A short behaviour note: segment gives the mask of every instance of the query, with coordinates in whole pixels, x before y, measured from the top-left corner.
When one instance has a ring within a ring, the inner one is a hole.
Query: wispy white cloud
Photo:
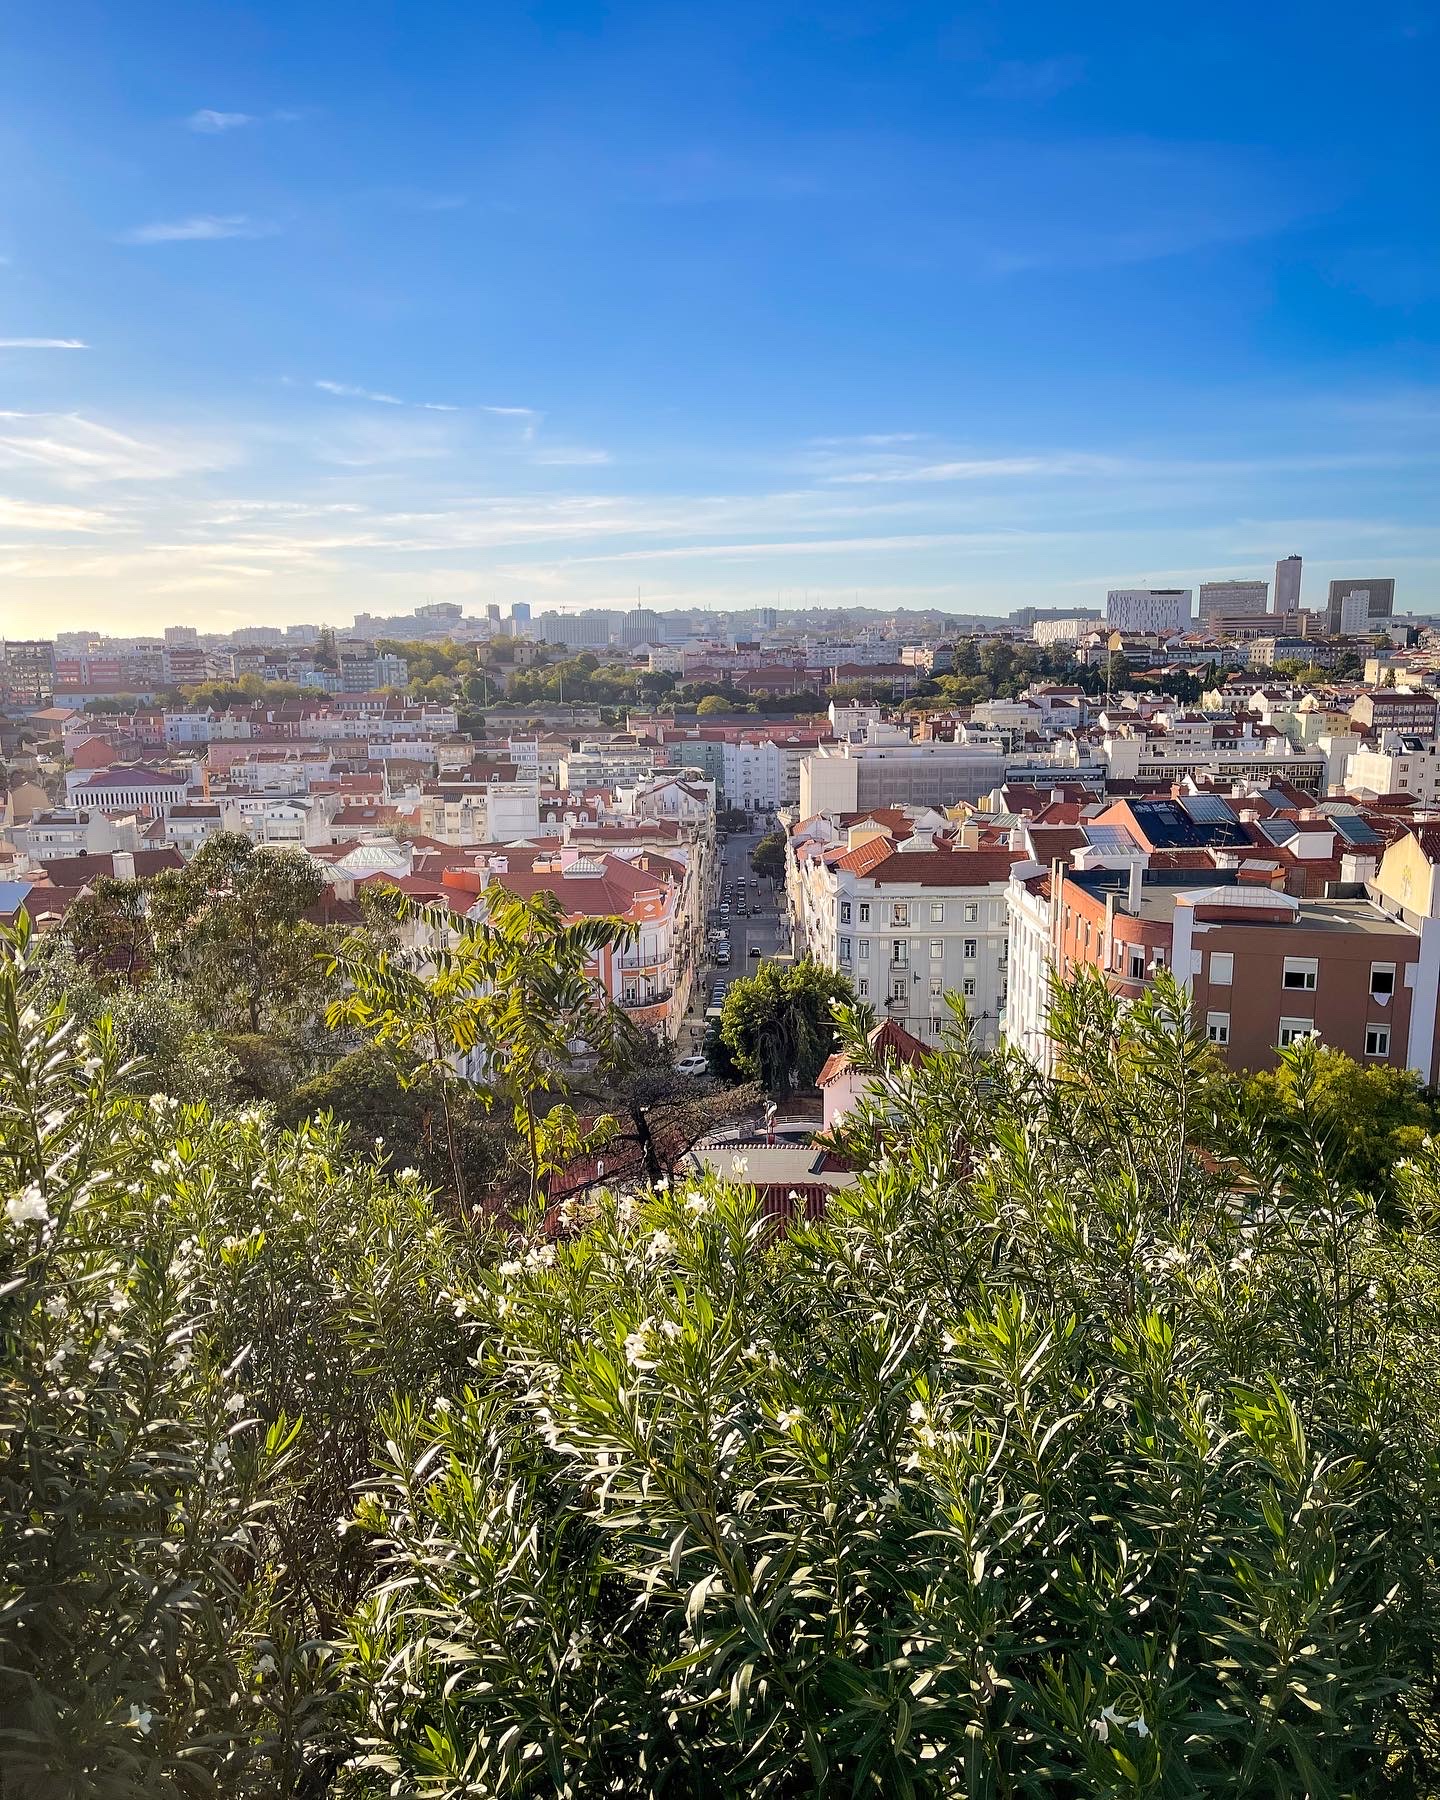
[[[356,385],[317,378],[313,384],[316,389],[337,397],[358,399],[374,403],[399,407],[405,404],[399,397],[385,392],[366,389]]]
[[[39,502],[0,497],[0,529],[48,533],[93,533],[115,530],[119,522],[112,511],[84,508],[49,502]]]
[[[114,481],[168,480],[183,475],[227,466],[237,459],[232,448],[170,434],[158,439],[145,439],[75,414],[10,412],[0,413],[0,468],[43,474],[65,486]]]
[[[605,449],[557,446],[559,447],[538,449],[531,453],[529,461],[536,465],[564,467],[576,467],[605,465],[612,461],[611,453]]]
[[[77,339],[47,338],[16,338],[0,338],[0,350],[82,350],[90,348],[85,341]]]
[[[229,112],[204,107],[190,114],[185,122],[192,131],[203,134],[220,134],[254,124],[258,122],[256,115],[239,112]]]
[[[316,389],[336,397],[359,400],[371,403],[397,407],[411,407],[417,410],[448,413],[453,413],[461,410],[456,404],[445,402],[410,402],[387,392],[368,389],[358,385],[317,378],[312,384]]]
[[[862,447],[869,448],[884,448],[915,443],[922,440],[922,434],[914,432],[884,432],[850,435],[812,437],[808,442],[816,448],[839,449]]]
[[[121,241],[137,245],[153,245],[163,243],[208,241],[228,239],[257,239],[275,235],[279,228],[270,222],[253,219],[243,214],[223,215],[203,214],[172,221],[158,221],[131,229],[121,235]]]
[[[825,478],[836,485],[858,485],[892,483],[935,483],[1015,478],[1042,475],[1062,476],[1096,472],[1101,459],[1078,456],[1033,456],[1025,457],[973,458],[949,461],[857,470],[829,475]]]

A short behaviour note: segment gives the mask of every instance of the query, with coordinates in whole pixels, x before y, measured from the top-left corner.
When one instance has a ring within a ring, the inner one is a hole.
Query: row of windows
[[[921,902],[895,901],[890,903],[888,923],[894,926],[908,926],[912,923],[919,924],[924,920],[923,907],[928,904],[930,923],[943,923],[945,919],[945,903],[941,901]],[[868,901],[853,902],[842,899],[839,904],[840,924],[852,923],[852,909],[858,905],[858,923],[864,924],[871,922],[872,903]],[[963,922],[979,922],[979,902],[963,902],[961,915]],[[883,915],[885,903],[880,903]]]
[[[1319,962],[1316,958],[1286,957],[1282,969],[1282,988],[1289,991],[1312,992],[1317,991]],[[1392,963],[1371,963],[1369,990],[1372,998],[1384,1005],[1394,995],[1396,980],[1396,965]],[[1213,953],[1209,960],[1209,978],[1211,985],[1228,986],[1233,984],[1233,955],[1226,953]]]
[[[1279,1022],[1277,1040],[1279,1048],[1287,1048],[1302,1040],[1320,1035],[1313,1019],[1282,1018]],[[1385,1058],[1390,1054],[1391,1028],[1387,1025],[1371,1024],[1366,1026],[1364,1055],[1369,1058]],[[1228,1045],[1230,1038],[1230,1014],[1226,1012],[1209,1012],[1207,1016],[1207,1038],[1218,1047]]]
[[[892,940],[890,959],[892,966],[905,966],[910,961],[908,940]],[[929,960],[944,960],[946,939],[933,937],[929,942]],[[852,938],[843,935],[839,940],[839,957],[842,964],[852,961]],[[974,960],[978,952],[978,939],[966,938],[961,941],[964,960]],[[871,957],[871,939],[861,938],[858,942],[858,961],[868,961]]]
[[[909,996],[904,976],[892,978],[891,997],[898,1000],[905,1000]],[[945,991],[945,983],[939,978],[931,978],[929,985],[929,996],[932,1000],[942,998]],[[961,991],[966,999],[976,998],[977,984],[973,978],[967,978],[963,981]],[[856,980],[856,990],[859,998],[868,998],[870,991],[869,978],[862,976]]]

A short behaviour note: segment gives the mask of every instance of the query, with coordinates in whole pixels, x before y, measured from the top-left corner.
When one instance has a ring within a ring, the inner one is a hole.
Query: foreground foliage
[[[1338,1150],[1307,1048],[1292,1056],[1285,1129],[1245,1120],[1167,985],[1123,1015],[1098,986],[1056,996],[1065,1061],[1055,1078],[956,1041],[922,1066],[874,1068],[871,1097],[839,1134],[867,1171],[818,1224],[779,1229],[745,1188],[676,1182],[567,1213],[570,1236],[492,1242],[433,1211],[416,1176],[344,1159],[336,1129],[129,1097],[114,1041],[32,1006],[23,940],[0,967],[0,1144],[7,1201],[0,1261],[0,1759],[9,1795],[727,1795],[1425,1794],[1437,1788],[1435,1665],[1439,1273],[1432,1233],[1440,1154],[1427,1140],[1396,1175],[1383,1217]]]

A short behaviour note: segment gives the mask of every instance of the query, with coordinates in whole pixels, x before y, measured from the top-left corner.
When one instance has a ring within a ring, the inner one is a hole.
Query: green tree
[[[751,852],[750,859],[752,869],[755,874],[775,882],[783,880],[785,875],[787,839],[785,831],[778,828],[767,833],[756,843]]]
[[[320,929],[305,922],[305,914],[319,903],[325,891],[325,877],[303,852],[258,847],[240,833],[221,833],[205,842],[183,871],[162,873],[149,884],[150,919],[166,966],[191,984],[213,1019],[240,1022],[252,1034],[283,1022],[289,1010],[316,994],[319,976],[317,956],[325,940]]]
[[[723,1003],[719,1035],[740,1074],[779,1098],[797,1088],[810,1087],[835,1043],[834,1006],[854,1000],[853,990],[845,977],[807,959],[790,965],[766,961],[754,976],[736,979],[728,989]]]
[[[1440,1129],[1440,1108],[1413,1072],[1386,1065],[1361,1065],[1339,1050],[1306,1041],[1280,1053],[1277,1068],[1245,1076],[1232,1091],[1240,1141],[1247,1141],[1258,1126],[1280,1156],[1296,1161],[1305,1141],[1319,1146],[1325,1165],[1333,1174],[1377,1195],[1390,1196],[1398,1166],[1419,1151],[1426,1136]]]
[[[711,694],[700,700],[696,708],[697,716],[706,717],[728,712],[730,708],[730,702],[720,695]]]

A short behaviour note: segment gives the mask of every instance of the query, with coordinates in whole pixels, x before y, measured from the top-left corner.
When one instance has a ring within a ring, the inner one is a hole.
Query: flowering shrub
[[[345,1166],[333,1131],[277,1132],[261,1110],[224,1117],[162,1098],[138,1100],[108,1031],[85,1036],[62,1015],[32,1005],[23,930],[0,963],[0,1491],[0,1786],[7,1795],[121,1795],[294,1793],[300,1774],[339,1760],[323,1649],[370,1578],[368,1554],[336,1536],[335,1520],[374,1457],[376,1410],[395,1385],[421,1395],[453,1383],[462,1349],[440,1291],[457,1255],[415,1183]]]
[[[1435,1675],[1439,1270],[1431,1236],[1440,1151],[1428,1143],[1396,1176],[1393,1215],[1346,1184],[1303,1083],[1285,1148],[1216,1117],[1227,1093],[1171,990],[1121,1014],[1097,988],[1056,997],[1065,1057],[1056,1077],[957,1043],[922,1066],[874,1069],[871,1098],[841,1133],[864,1169],[821,1221],[777,1233],[746,1184],[753,1171],[562,1207],[564,1235],[493,1241],[436,1217],[415,1175],[354,1159],[328,1123],[282,1132],[267,1114],[136,1098],[114,1038],[33,1006],[23,931],[0,963],[0,1787],[21,1796],[748,1795],[1426,1794],[1437,1790]]]

